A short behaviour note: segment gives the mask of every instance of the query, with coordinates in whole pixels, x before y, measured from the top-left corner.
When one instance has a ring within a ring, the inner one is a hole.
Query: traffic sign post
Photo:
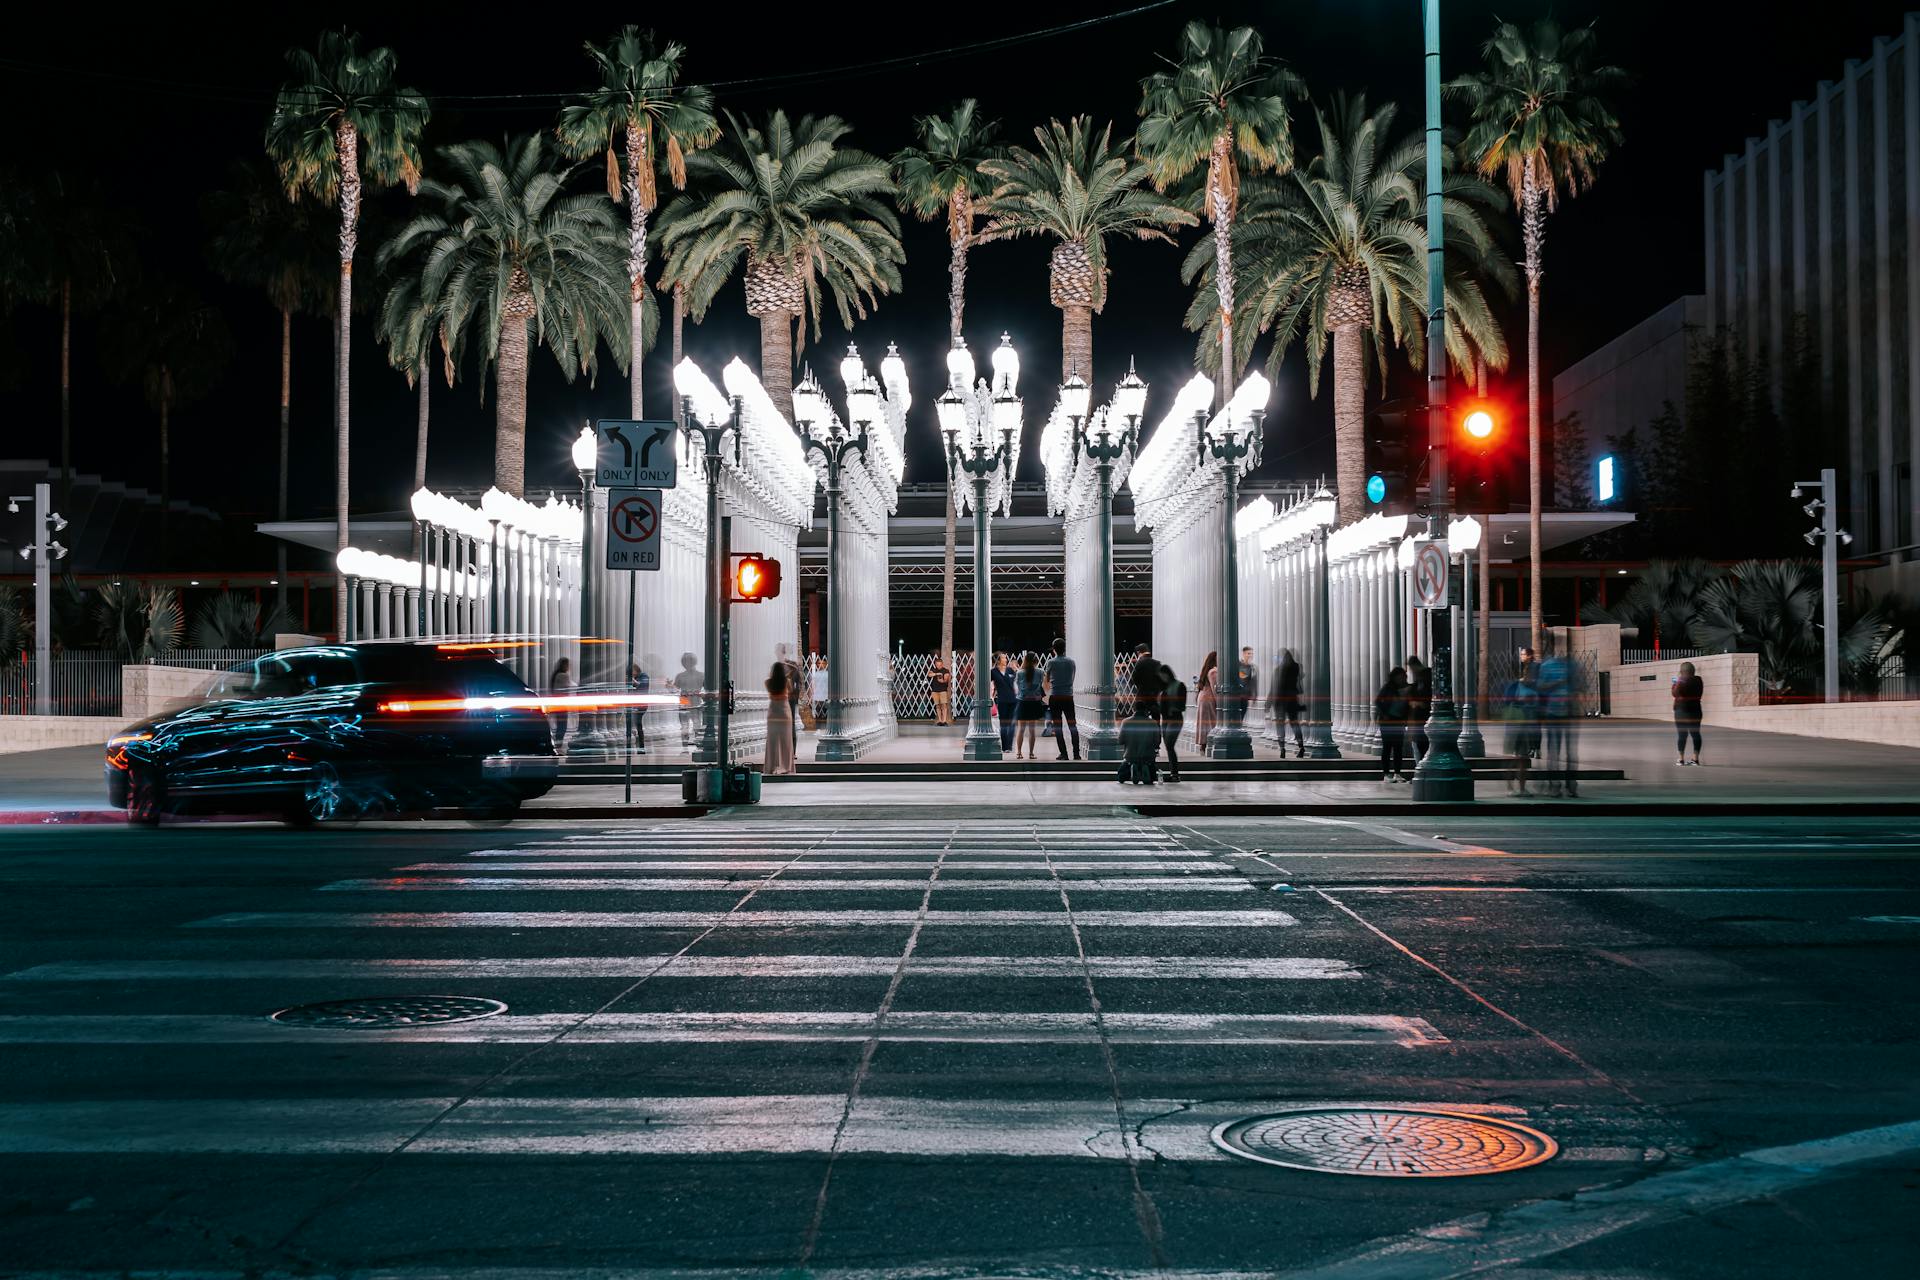
[[[677,487],[677,454],[674,442],[676,434],[675,423],[663,421],[601,420],[597,422],[596,482],[602,487],[612,489],[627,488],[671,489]]]
[[[662,495],[657,489],[615,489],[609,490],[607,502],[606,568],[611,571],[658,571],[662,566],[660,552],[662,509]]]
[[[1414,569],[1415,595],[1416,606],[1423,609],[1445,609],[1450,607],[1450,568],[1446,542],[1439,540],[1427,540],[1419,543],[1415,554]]]

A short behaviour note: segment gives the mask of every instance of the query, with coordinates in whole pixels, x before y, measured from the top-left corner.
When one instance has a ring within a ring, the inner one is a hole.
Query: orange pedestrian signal
[[[734,600],[740,603],[755,603],[776,597],[780,594],[782,565],[778,560],[754,554],[740,556],[736,561],[733,574]]]

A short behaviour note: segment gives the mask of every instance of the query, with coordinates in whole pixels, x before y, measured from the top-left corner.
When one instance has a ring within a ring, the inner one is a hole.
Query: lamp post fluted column
[[[728,674],[721,669],[727,660],[722,634],[730,598],[721,515],[722,444],[728,431],[733,432],[737,459],[741,439],[742,405],[739,396],[729,397],[729,419],[717,425],[700,421],[694,414],[690,397],[682,396],[682,430],[700,443],[706,488],[706,547],[707,573],[704,640],[705,684],[703,691],[702,736],[697,759],[715,768],[726,768]]]
[[[1235,523],[1240,461],[1253,454],[1256,462],[1264,411],[1252,410],[1246,430],[1236,430],[1229,415],[1219,430],[1208,434],[1204,420],[1200,424],[1200,447],[1221,464],[1224,489],[1224,544],[1222,560],[1222,637],[1218,650],[1221,687],[1218,694],[1220,721],[1209,737],[1207,756],[1216,759],[1252,759],[1253,745],[1244,724],[1244,710],[1240,707],[1242,688],[1239,672],[1237,551]]]
[[[797,423],[803,450],[821,455],[827,473],[828,539],[827,645],[828,671],[827,724],[817,740],[815,758],[819,761],[850,761],[856,756],[846,730],[847,672],[844,621],[841,521],[841,478],[844,461],[853,453],[867,454],[869,422],[858,421],[858,436],[846,436],[837,419],[831,420],[825,438],[812,435],[810,421]]]
[[[1332,676],[1332,626],[1328,540],[1331,530],[1331,515],[1318,526],[1313,538],[1314,549],[1315,635],[1310,681],[1308,720],[1304,750],[1307,757],[1317,759],[1339,759],[1341,754],[1332,736],[1333,705]],[[1315,497],[1331,504],[1332,498],[1323,490]]]
[[[999,735],[992,725],[990,563],[988,493],[990,481],[1007,456],[1006,443],[991,452],[978,442],[964,454],[956,443],[950,443],[950,462],[968,476],[973,486],[974,551],[974,698],[962,758],[975,761],[996,761],[1003,758]]]
[[[1094,465],[1098,498],[1099,584],[1100,591],[1098,645],[1095,692],[1097,722],[1087,738],[1087,757],[1092,760],[1120,760],[1122,753],[1115,712],[1115,614],[1112,515],[1113,488],[1112,479],[1114,464],[1135,447],[1139,417],[1130,415],[1127,427],[1116,437],[1103,425],[1090,437],[1082,430],[1078,417],[1074,421],[1074,439],[1077,446]]]

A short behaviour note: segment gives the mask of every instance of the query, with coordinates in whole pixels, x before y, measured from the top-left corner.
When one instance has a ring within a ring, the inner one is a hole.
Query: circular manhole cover
[[[365,998],[305,1004],[283,1009],[271,1015],[271,1019],[282,1024],[356,1029],[386,1029],[433,1025],[484,1018],[505,1012],[508,1005],[493,999],[461,996],[428,995]]]
[[[1545,1134],[1515,1123],[1477,1115],[1410,1108],[1340,1108],[1305,1109],[1246,1118],[1221,1125],[1212,1132],[1215,1144],[1238,1156],[1288,1168],[1359,1176],[1428,1178],[1509,1172],[1542,1163],[1558,1153],[1558,1145]]]

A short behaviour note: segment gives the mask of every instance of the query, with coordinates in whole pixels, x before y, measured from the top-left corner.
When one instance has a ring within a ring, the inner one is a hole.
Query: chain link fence
[[[893,705],[898,720],[932,720],[931,669],[935,656],[932,652],[896,652],[893,658]],[[958,651],[948,665],[951,669],[952,713],[956,722],[972,715],[974,688],[974,667],[972,651]],[[1136,656],[1131,653],[1116,655],[1117,690],[1116,699],[1117,714],[1123,718],[1131,713],[1131,676]],[[1083,672],[1076,677],[1076,685],[1084,690],[1091,687],[1091,674]]]

